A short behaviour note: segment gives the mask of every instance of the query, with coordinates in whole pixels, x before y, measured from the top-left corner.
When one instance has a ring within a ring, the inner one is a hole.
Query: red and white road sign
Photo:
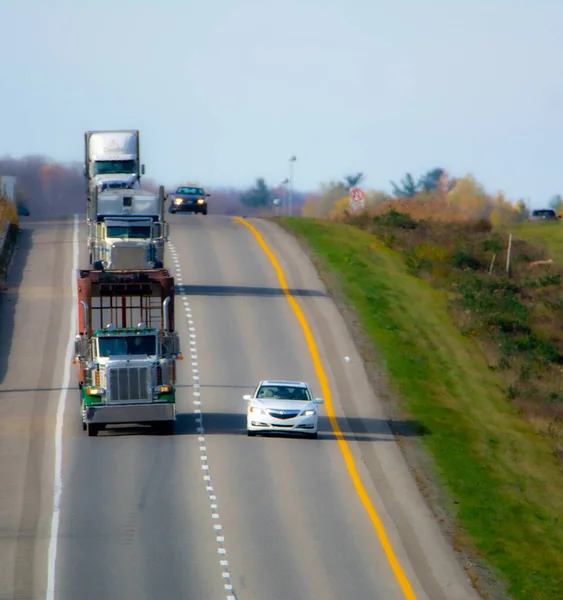
[[[363,190],[359,187],[355,187],[350,190],[349,195],[351,202],[358,203],[362,203],[365,195]]]

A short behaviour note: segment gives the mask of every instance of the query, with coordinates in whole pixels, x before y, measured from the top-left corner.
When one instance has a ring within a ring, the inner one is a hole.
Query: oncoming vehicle
[[[246,395],[242,398],[248,402],[247,415],[247,436],[254,436],[258,433],[272,432],[297,433],[315,439],[318,433],[318,405],[324,403],[322,398],[314,398],[308,383],[282,380],[266,380],[260,382],[252,395]]]
[[[177,212],[190,212],[201,213],[206,216],[208,207],[206,198],[210,196],[203,188],[194,186],[181,186],[172,195],[172,200],[168,211],[173,214]]]
[[[537,209],[533,210],[529,218],[530,221],[551,220],[556,221],[562,218],[552,209]]]

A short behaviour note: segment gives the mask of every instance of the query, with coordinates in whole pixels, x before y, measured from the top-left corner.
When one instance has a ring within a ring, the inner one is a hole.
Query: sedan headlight
[[[315,412],[317,412],[313,409],[309,409],[311,410],[307,410],[302,414],[305,416],[311,416],[315,415]]]
[[[181,198],[176,198],[174,201],[175,204],[178,205],[182,203],[183,199]]]
[[[198,204],[202,204],[204,203],[204,199],[203,198],[199,198],[197,201]]]

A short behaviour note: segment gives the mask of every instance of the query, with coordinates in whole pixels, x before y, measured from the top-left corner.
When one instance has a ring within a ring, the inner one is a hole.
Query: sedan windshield
[[[262,385],[255,396],[260,399],[273,399],[288,400],[307,401],[312,399],[306,387],[296,387],[281,385]]]
[[[106,160],[102,161],[96,161],[94,165],[94,175],[117,174],[125,173],[132,174],[136,172],[136,164],[135,160]]]
[[[146,239],[151,237],[151,230],[150,226],[107,226],[107,236],[110,238],[133,239]]]
[[[177,195],[178,194],[187,195],[191,195],[204,196],[205,194],[204,190],[202,188],[192,187],[181,187],[176,190]]]
[[[123,355],[156,355],[156,336],[152,335],[131,335],[133,336],[99,337],[99,357],[105,357]]]

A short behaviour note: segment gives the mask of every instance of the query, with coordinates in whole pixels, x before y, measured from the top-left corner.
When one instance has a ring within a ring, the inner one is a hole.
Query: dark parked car
[[[552,209],[537,209],[532,211],[529,219],[530,221],[549,220],[559,220],[562,218]]]
[[[17,212],[18,216],[30,216],[30,212],[27,206],[22,202],[17,202]]]
[[[211,194],[206,193],[204,189],[200,187],[183,186],[178,188],[170,197],[171,201],[169,208],[169,212],[173,214],[177,212],[190,212],[201,213],[206,215],[208,207],[207,202],[207,198]]]

